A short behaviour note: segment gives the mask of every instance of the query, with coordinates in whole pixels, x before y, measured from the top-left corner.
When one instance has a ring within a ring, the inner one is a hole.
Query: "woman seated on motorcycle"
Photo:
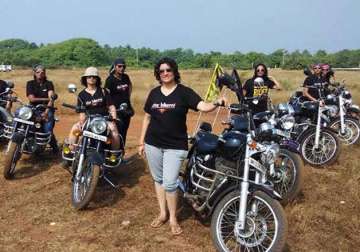
[[[313,74],[309,76],[304,80],[303,87],[303,95],[307,100],[308,101],[316,101],[320,100],[320,105],[323,106],[324,104],[323,100],[321,100],[326,82],[322,75],[321,66],[321,64],[317,64],[313,65]]]
[[[52,82],[47,79],[45,67],[41,65],[37,65],[33,67],[34,79],[27,82],[26,89],[26,95],[31,105],[36,106],[41,104],[45,106],[45,110],[41,115],[45,122],[43,125],[44,133],[52,133],[51,140],[49,144],[52,148],[54,153],[56,153],[59,151],[56,139],[53,133],[53,129],[55,124],[54,113],[54,100],[52,98],[55,94],[54,86]]]
[[[86,87],[79,93],[78,98],[78,107],[82,107],[88,114],[93,115],[97,114],[105,116],[110,114],[113,119],[117,119],[116,109],[112,101],[108,92],[106,89],[101,88],[101,79],[99,76],[97,68],[93,67],[88,67],[85,71],[84,75],[81,78],[81,84]],[[84,112],[80,112],[79,117],[79,122],[73,125],[69,136],[69,140],[70,148],[74,147],[71,145],[78,143],[78,138],[75,133],[82,130],[87,120],[86,113]],[[117,150],[120,148],[119,134],[115,123],[108,121],[108,127],[110,131],[111,143],[112,149]]]
[[[257,113],[265,111],[268,109],[268,99],[267,94],[268,96],[269,89],[276,89],[280,91],[281,87],[278,81],[273,77],[268,75],[268,68],[263,64],[261,63],[255,66],[254,74],[252,78],[246,81],[243,87],[243,95],[246,97],[259,97],[259,100],[257,104],[250,102],[249,105],[253,113]],[[263,85],[257,85],[254,80],[259,77],[263,79]]]

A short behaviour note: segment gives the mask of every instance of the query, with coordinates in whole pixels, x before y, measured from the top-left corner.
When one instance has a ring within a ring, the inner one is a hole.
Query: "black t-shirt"
[[[0,94],[6,91],[6,89],[8,86],[6,82],[2,80],[0,80]],[[5,107],[6,105],[6,101],[0,101],[0,106]]]
[[[8,86],[6,82],[2,80],[0,80],[0,94],[6,91],[6,89]]]
[[[304,81],[303,87],[307,87],[308,88],[308,92],[310,95],[316,99],[319,99],[323,94],[326,82],[326,81],[323,77],[314,75],[309,75]]]
[[[54,92],[54,87],[52,82],[47,80],[42,83],[39,83],[34,80],[31,80],[27,82],[26,89],[26,96],[32,95],[36,98],[49,98],[48,93],[48,91],[53,90]],[[45,104],[49,103],[46,101],[38,101],[36,102],[31,102],[32,105]]]
[[[123,75],[122,73],[120,79],[116,77],[112,74],[106,79],[105,86],[110,92],[110,95],[113,101],[116,108],[119,108],[119,105],[126,102],[130,107],[130,89],[132,85],[131,81],[128,75],[124,73]]]
[[[186,115],[189,108],[193,110],[197,111],[197,106],[202,99],[199,95],[195,93],[192,89],[181,84],[178,84],[174,91],[166,97],[161,91],[161,85],[151,90],[146,101],[144,108],[145,112],[151,115],[150,122],[146,133],[145,140],[146,143],[160,148],[169,149],[177,149],[186,150],[188,149],[187,136]]]
[[[83,105],[88,113],[92,115],[94,114],[107,115],[108,115],[108,107],[113,104],[113,103],[109,94],[106,89],[99,88],[98,87],[93,95],[92,95],[86,91],[85,90],[85,89],[80,92],[78,96],[78,106],[79,106]]]
[[[269,89],[273,89],[275,85],[275,83],[269,79],[268,78],[264,78],[264,85],[260,86],[255,85],[254,82],[255,78],[251,78],[246,81],[243,87],[244,90],[246,90],[246,97],[259,97],[260,98],[258,104],[254,104],[253,102],[249,102],[250,109],[251,109],[253,113],[255,113],[262,112],[267,110],[267,97],[260,97],[261,95],[266,94],[267,94]]]

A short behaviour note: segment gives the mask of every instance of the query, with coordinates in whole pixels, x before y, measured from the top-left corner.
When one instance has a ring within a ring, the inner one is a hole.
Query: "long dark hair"
[[[257,69],[260,65],[261,66],[263,67],[265,71],[263,76],[260,76],[265,80],[269,79],[268,78],[268,70],[265,64],[261,63],[260,63],[256,65],[254,69],[254,72],[253,79],[257,78],[255,77],[260,77],[257,74]]]
[[[87,76],[82,76],[84,77],[81,77],[80,81],[83,86],[87,87],[87,79],[86,81]],[[100,77],[96,76],[95,76],[97,81],[96,82],[96,87],[101,87],[102,84],[101,79]]]
[[[167,57],[164,57],[157,62],[154,67],[154,75],[155,77],[159,82],[161,85],[160,70],[160,66],[163,64],[167,64],[171,69],[173,71],[175,83],[179,84],[181,81],[181,79],[180,74],[178,70],[178,66],[175,60],[171,58]]]

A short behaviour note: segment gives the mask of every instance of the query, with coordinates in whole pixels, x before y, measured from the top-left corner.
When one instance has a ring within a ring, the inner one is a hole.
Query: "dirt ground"
[[[72,208],[70,200],[71,192],[71,175],[60,166],[61,159],[45,153],[37,157],[23,157],[17,166],[15,178],[9,182],[0,175],[0,251],[164,251],[214,251],[208,226],[200,223],[188,207],[182,206],[179,210],[180,223],[184,230],[183,236],[175,237],[171,236],[169,226],[165,225],[158,229],[152,229],[149,225],[158,212],[157,204],[152,181],[145,161],[138,158],[131,164],[116,171],[114,179],[119,185],[119,189],[114,189],[105,183],[100,183],[97,189],[96,195],[86,211],[76,211]],[[337,163],[323,169],[315,169],[309,166],[305,166],[305,183],[300,197],[285,209],[289,224],[289,233],[286,251],[359,251],[360,245],[360,146],[344,148]],[[132,119],[127,140],[127,155],[133,155],[136,150],[142,119],[140,112],[146,96],[154,80],[150,70],[130,71],[135,84],[133,102],[138,114]],[[66,94],[66,83],[76,83],[83,69],[76,70],[49,70],[48,74],[54,82],[62,100],[70,103],[74,100],[72,96]],[[289,95],[303,79],[303,74],[299,71],[277,71],[272,72],[284,86],[285,90],[274,94],[276,102],[287,99]],[[209,70],[191,70],[182,72],[186,83],[192,83],[194,88],[202,95],[207,86],[210,74]],[[64,108],[58,110],[60,121],[55,128],[60,144],[77,118]],[[31,76],[31,70],[21,70],[0,75],[0,79],[11,79],[15,81],[16,89],[23,97],[26,80]],[[359,85],[360,73],[340,72],[337,76],[348,80],[349,86],[359,104],[360,92]],[[189,132],[192,132],[197,120],[197,114],[191,113],[188,118]],[[0,166],[2,168],[4,144],[1,145]],[[245,72],[245,77],[250,76],[251,72]],[[102,75],[106,77],[106,71],[102,69]],[[221,126],[217,125],[216,130],[220,130]]]
[[[94,199],[86,211],[75,211],[70,204],[71,187],[70,174],[59,165],[60,159],[45,154],[40,157],[23,157],[17,168],[15,179],[11,181],[0,178],[0,201],[2,205],[0,209],[0,251],[213,251],[209,227],[199,222],[188,207],[182,206],[179,212],[180,221],[185,233],[178,237],[172,237],[168,224],[156,230],[148,226],[157,213],[157,205],[152,182],[146,163],[141,159],[136,159],[131,165],[123,167],[116,172],[115,180],[120,186],[117,190],[104,183],[100,183]],[[287,251],[358,251],[360,241],[359,164],[360,148],[344,149],[338,164],[324,169],[315,169],[307,166],[304,188],[299,200],[285,208],[289,223],[289,233]],[[129,131],[128,156],[135,152],[142,118],[140,114],[133,118]],[[76,116],[61,117],[61,126],[56,126],[56,133],[61,143]],[[198,115],[192,114],[189,121],[189,128],[195,124]]]

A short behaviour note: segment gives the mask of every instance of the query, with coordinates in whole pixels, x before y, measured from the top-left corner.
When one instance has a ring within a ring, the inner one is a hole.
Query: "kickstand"
[[[110,184],[113,188],[117,189],[119,186],[119,185],[114,183],[105,175],[103,175],[104,180]]]

